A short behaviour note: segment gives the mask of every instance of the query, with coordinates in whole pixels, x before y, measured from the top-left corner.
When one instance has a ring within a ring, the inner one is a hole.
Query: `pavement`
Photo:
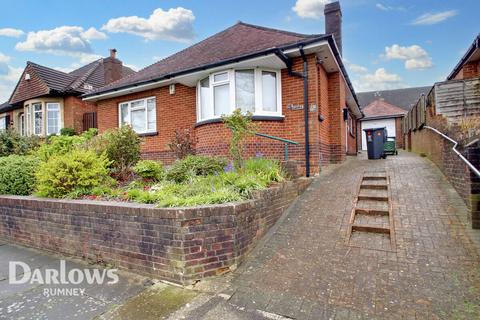
[[[66,280],[70,271],[76,269],[82,270],[87,269],[92,271],[97,268],[102,271],[107,269],[92,265],[88,265],[79,261],[67,260],[63,257],[5,243],[0,243],[0,319],[91,319],[104,313],[111,308],[142,292],[153,284],[150,280],[130,274],[118,272],[118,280],[115,284],[101,283],[97,282],[90,284],[83,280],[80,284],[62,284],[60,278],[61,260],[65,261]],[[47,284],[46,270],[58,270],[57,284],[53,278]],[[15,261],[25,263],[30,270],[17,265],[10,273],[8,264]],[[25,283],[15,284],[9,281],[14,274],[15,280],[22,283],[22,279],[26,279]],[[106,277],[106,281],[115,280]]]
[[[404,152],[384,160],[370,161],[361,157],[349,159],[346,163],[327,168],[293,204],[235,272],[220,277],[202,281],[190,288],[178,288],[125,273],[119,273],[119,282],[111,285],[67,285],[86,290],[83,296],[60,296],[46,297],[43,290],[49,286],[36,284],[13,285],[8,283],[8,261],[24,261],[32,268],[58,268],[60,257],[41,254],[37,251],[0,243],[0,319],[199,319],[203,320],[234,319],[480,319],[480,230],[471,230],[467,216],[467,208],[459,196],[434,164],[426,159],[410,153]],[[365,170],[385,170],[390,178],[391,198],[396,244],[392,247],[384,234],[352,234],[350,241],[346,241],[350,215],[361,176]],[[86,267],[81,262],[67,261],[67,270]]]

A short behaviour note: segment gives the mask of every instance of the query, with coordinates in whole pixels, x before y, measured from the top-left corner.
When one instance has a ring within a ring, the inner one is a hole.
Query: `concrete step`
[[[368,232],[377,233],[390,234],[390,228],[376,226],[366,225],[357,224],[353,224],[352,227],[352,231]]]
[[[357,202],[356,208],[357,210],[372,211],[385,212],[388,214],[389,209],[389,205],[388,202],[383,201],[367,200],[361,200]]]
[[[360,189],[360,194],[359,192],[358,199],[360,200],[364,200],[383,201],[388,201],[388,194],[387,190],[364,189],[363,189]]]
[[[365,181],[374,180],[379,180],[386,181],[387,177],[385,176],[363,176],[363,180]]]
[[[367,189],[382,190],[386,190],[388,189],[388,185],[384,184],[378,184],[362,183],[360,187],[360,189]]]
[[[390,227],[390,223],[388,213],[385,215],[369,214],[365,214],[362,212],[358,212],[357,210],[353,223],[355,225],[367,226],[383,228],[388,228]]]

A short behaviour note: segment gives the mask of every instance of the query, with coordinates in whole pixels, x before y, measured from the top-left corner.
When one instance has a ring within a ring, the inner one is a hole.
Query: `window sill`
[[[271,116],[269,115],[254,115],[253,117],[252,115],[252,120],[257,121],[283,121],[285,117],[282,115]],[[195,126],[196,127],[202,126],[208,124],[217,123],[221,123],[223,122],[222,118],[213,118],[211,119],[203,120],[196,123]]]
[[[141,133],[138,134],[139,137],[145,137],[154,136],[158,135],[158,133],[156,130],[155,132],[151,132]]]

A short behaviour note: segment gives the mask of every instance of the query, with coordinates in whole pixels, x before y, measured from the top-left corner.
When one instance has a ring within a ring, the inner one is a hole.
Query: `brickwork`
[[[402,121],[403,117],[400,117],[395,119],[395,123],[396,137],[397,148],[404,148],[404,138],[402,130]]]
[[[143,138],[142,151],[145,158],[158,159],[170,164],[174,159],[167,145],[174,134],[175,129],[188,128],[192,129],[196,140],[195,148],[198,154],[215,155],[228,155],[228,144],[230,133],[220,122],[196,125],[196,88],[176,84],[176,94],[170,95],[167,87],[160,88],[110,99],[98,101],[98,122],[100,133],[109,128],[118,127],[118,106],[120,102],[153,96],[157,97],[157,135]],[[309,110],[310,148],[310,165],[312,174],[320,171],[321,164],[344,161],[346,152],[346,124],[343,120],[343,109],[345,105],[345,82],[339,73],[327,74],[322,66],[316,63],[316,56],[311,54],[308,58],[309,82],[308,88],[309,104],[317,106]],[[303,105],[303,79],[289,75],[287,69],[283,69],[281,73],[282,101],[282,111],[283,119],[275,120],[256,120],[259,132],[295,141],[300,144],[289,148],[290,159],[299,161],[304,171],[305,165],[304,110],[291,110],[288,105]],[[284,144],[279,142],[261,137],[252,137],[246,144],[247,155],[251,156],[259,153],[282,160],[284,159]],[[293,60],[293,71],[300,72],[304,69],[301,57]],[[355,153],[355,137],[348,137],[349,153]],[[320,115],[326,119],[322,122],[318,119]]]
[[[187,284],[204,277],[215,275],[234,268],[243,261],[245,256],[276,221],[289,205],[310,183],[310,179],[299,179],[276,185],[269,189],[257,192],[253,200],[240,203],[192,208],[172,209],[156,208],[152,205],[77,200],[71,201],[9,196],[0,197],[0,238],[36,248],[112,264],[122,269],[132,269],[137,272],[183,284]]]
[[[64,127],[73,128],[77,133],[81,133],[83,130],[83,114],[85,113],[96,112],[96,104],[91,102],[84,101],[80,98],[72,96],[68,96],[64,98]]]
[[[473,61],[475,62],[470,62],[465,64],[462,68],[457,74],[454,79],[458,80],[474,78],[480,76],[480,61]]]
[[[470,218],[474,228],[480,228],[480,211],[478,206],[478,202],[480,191],[478,178],[476,178],[466,164],[452,150],[453,144],[431,130],[425,129],[417,130],[411,133],[411,150],[417,153],[424,154],[437,165],[463,199],[470,211]],[[464,150],[460,150],[467,158],[471,158],[473,162],[479,163],[480,146],[476,144]]]

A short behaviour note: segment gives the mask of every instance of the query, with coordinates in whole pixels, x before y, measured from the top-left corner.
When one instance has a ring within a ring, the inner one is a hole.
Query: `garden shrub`
[[[131,169],[133,165],[135,165],[140,158],[140,139],[137,133],[129,126],[122,126],[121,128],[109,130],[103,134],[101,139],[106,139],[103,143],[108,159],[112,161],[112,170],[121,177],[125,177]],[[98,143],[102,145],[102,142]]]
[[[67,127],[63,128],[61,128],[60,131],[60,135],[63,136],[72,136],[76,135],[75,129]]]
[[[180,183],[187,181],[193,177],[198,176],[204,176],[216,174],[223,172],[228,163],[226,159],[218,157],[197,156],[193,155],[190,155],[185,158],[177,161],[170,167],[166,175],[166,179]]]
[[[27,195],[31,194],[35,186],[36,181],[35,176],[35,171],[37,168],[39,161],[35,157],[29,156],[12,155],[0,158],[0,194],[23,195]]]
[[[278,161],[259,157],[256,158],[252,158],[245,161],[244,169],[247,173],[255,175],[258,179],[263,181],[267,183],[283,181],[284,177],[284,173]]]
[[[90,129],[80,135],[67,136],[69,135],[50,136],[45,143],[41,145],[37,152],[37,156],[43,161],[48,161],[49,157],[55,156],[62,155],[72,151],[72,150],[85,143],[97,134],[97,129]]]
[[[72,151],[61,155],[55,155],[49,158],[48,161],[41,163],[36,173],[37,183],[37,193],[39,196],[59,198],[67,196],[71,193],[77,196],[81,194],[88,194],[91,189],[103,185],[111,183],[108,167],[110,162],[103,154],[99,156],[93,151],[74,149]]]
[[[164,174],[164,170],[163,165],[159,162],[151,160],[142,160],[137,163],[133,169],[134,172],[139,176],[144,179],[156,181],[159,181],[163,179]]]
[[[29,153],[33,150],[37,148],[39,144],[39,139],[37,136],[27,137],[22,136],[12,129],[0,130],[0,157],[12,155],[25,155]]]
[[[177,159],[182,159],[189,155],[194,155],[195,153],[194,145],[194,141],[191,133],[189,129],[175,129],[175,135],[170,141],[168,145],[170,149],[175,155]]]
[[[256,131],[256,127],[252,121],[252,115],[249,111],[244,115],[241,110],[237,108],[231,115],[222,117],[224,123],[227,128],[231,130],[232,134],[230,145],[230,154],[234,161],[235,167],[239,168],[243,166],[244,158],[245,140],[250,136],[254,136]]]

